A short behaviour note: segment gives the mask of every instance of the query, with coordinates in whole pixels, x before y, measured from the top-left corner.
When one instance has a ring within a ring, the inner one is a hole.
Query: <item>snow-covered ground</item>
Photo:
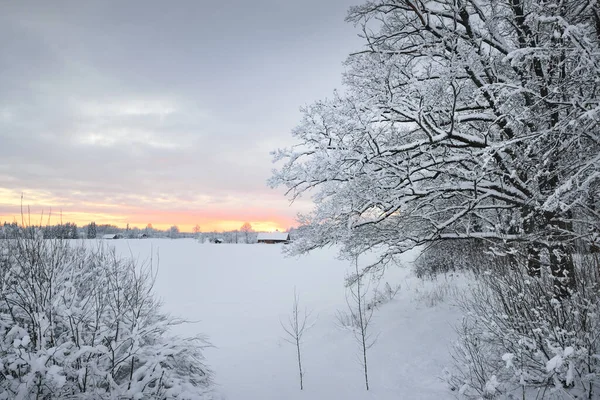
[[[460,320],[460,313],[452,304],[451,296],[435,296],[446,290],[455,288],[455,281],[422,282],[413,276],[408,268],[395,268],[386,272],[381,283],[400,284],[401,288],[394,300],[378,308],[373,319],[372,332],[380,336],[369,352],[370,392],[365,391],[357,344],[350,331],[339,328],[336,316],[336,310],[346,310],[344,279],[351,266],[335,258],[336,249],[324,249],[300,258],[285,258],[281,253],[281,245],[229,245],[199,244],[192,240],[118,240],[110,242],[122,254],[147,259],[152,251],[159,253],[160,268],[155,288],[167,311],[197,323],[177,327],[177,333],[184,335],[206,334],[215,347],[206,351],[207,362],[214,369],[218,392],[224,399],[235,400],[299,399],[439,399],[454,398],[441,378],[443,369],[450,363],[449,347],[456,336],[451,326]],[[299,391],[294,347],[287,343],[279,321],[287,320],[293,301],[294,286],[300,297],[301,306],[311,310],[316,321],[314,326],[306,333],[303,348],[303,360],[305,371],[305,391]],[[436,297],[446,297],[444,301],[433,306],[429,303]]]

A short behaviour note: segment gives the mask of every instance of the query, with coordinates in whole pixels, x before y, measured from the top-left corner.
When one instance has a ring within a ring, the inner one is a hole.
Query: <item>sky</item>
[[[301,119],[300,107],[326,97],[341,86],[344,59],[362,45],[356,27],[344,21],[348,7],[359,1],[347,0],[165,1],[40,1],[1,2],[0,7],[0,222],[20,220],[21,203],[33,222],[75,222],[80,226],[90,222],[161,228],[176,225],[187,232],[198,223],[203,231],[236,229],[248,221],[257,230],[281,230],[295,225],[295,215],[310,210],[310,198],[290,204],[281,191],[265,185],[274,167],[269,151],[294,144],[290,132]]]

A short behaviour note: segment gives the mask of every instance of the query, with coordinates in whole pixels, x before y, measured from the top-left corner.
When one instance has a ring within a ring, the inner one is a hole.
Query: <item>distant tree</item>
[[[245,243],[249,243],[250,233],[253,232],[253,229],[250,223],[249,222],[245,222],[240,229],[240,231],[244,233]]]
[[[3,232],[4,236],[2,237],[8,239],[17,237],[19,233],[19,227],[17,223],[17,222],[8,223],[6,222],[4,223]]]
[[[229,231],[227,232],[223,232],[222,234],[222,238],[225,244],[226,243],[236,243],[236,235],[234,231]]]
[[[53,238],[64,239],[66,234],[65,230],[65,226],[62,224],[57,224],[57,225],[50,227],[51,235],[49,236]]]
[[[78,239],[79,237],[77,225],[74,223],[68,223],[64,226],[66,226],[66,230],[65,235],[66,233],[66,238],[71,239]]]
[[[127,233],[127,237],[130,238],[139,238],[140,236],[140,229],[136,227],[130,227],[129,231]]]
[[[219,237],[219,235],[216,231],[212,231],[207,234],[209,242],[214,243]]]
[[[107,224],[103,224],[101,225],[97,225],[97,237],[99,237],[105,234],[115,234],[120,232],[122,230],[117,227],[118,226]]]
[[[176,225],[174,225],[170,227],[168,234],[169,238],[174,239],[179,237],[180,230],[179,229]]]
[[[87,231],[87,238],[89,239],[93,239],[97,237],[97,227],[95,222],[91,222],[88,226]]]
[[[193,229],[194,237],[198,240],[202,242],[203,242],[202,237],[201,229],[200,225],[196,224]]]
[[[79,238],[78,229],[76,224],[67,222],[69,223],[64,224],[60,224],[52,226],[47,226],[41,229],[44,238],[49,239],[75,239]]]

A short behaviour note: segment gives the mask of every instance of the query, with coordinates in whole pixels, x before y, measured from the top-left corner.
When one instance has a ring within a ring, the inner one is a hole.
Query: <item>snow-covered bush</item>
[[[462,306],[467,315],[458,329],[459,340],[454,349],[455,368],[446,376],[452,387],[467,398],[599,398],[600,390],[600,265],[596,254],[576,256],[576,290],[567,298],[557,298],[551,273],[547,271],[539,277],[532,277],[527,272],[524,259],[510,265],[510,273],[496,273],[506,267],[507,259],[497,261],[504,266],[491,266],[490,271],[481,275],[471,294],[463,298]]]
[[[28,238],[0,241],[0,399],[55,398],[98,399],[195,399],[208,397],[211,385],[211,371],[204,365],[203,350],[208,344],[203,337],[181,338],[169,335],[169,328],[184,321],[172,318],[160,310],[160,304],[153,294],[155,271],[152,260],[142,264],[117,257],[114,251],[105,247],[91,249],[82,244],[75,244],[60,240],[45,240],[34,234]]]

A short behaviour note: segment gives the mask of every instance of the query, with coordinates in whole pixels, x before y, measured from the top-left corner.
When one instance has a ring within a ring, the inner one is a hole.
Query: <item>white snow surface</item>
[[[456,336],[452,326],[460,320],[460,313],[451,298],[432,306],[422,299],[441,282],[423,282],[413,276],[408,267],[388,269],[381,280],[380,289],[387,282],[401,285],[401,289],[392,301],[377,308],[372,321],[372,332],[379,335],[376,343],[368,352],[368,363],[371,389],[368,393],[364,387],[363,373],[359,361],[359,348],[351,332],[338,326],[336,310],[346,311],[344,279],[351,267],[348,263],[337,259],[335,248],[319,250],[300,258],[286,258],[281,254],[282,245],[200,244],[192,240],[149,239],[145,240],[117,240],[110,243],[122,255],[148,260],[152,251],[159,254],[160,264],[155,289],[168,312],[195,322],[177,327],[175,333],[183,335],[207,334],[214,347],[205,351],[207,362],[214,370],[219,398],[232,400],[305,399],[318,400],[347,399],[453,399],[453,393],[441,379],[444,368],[450,365],[449,349]],[[306,334],[303,342],[304,390],[299,390],[295,348],[286,342],[280,322],[287,320],[293,303],[294,287],[300,297],[301,307],[312,311],[315,324]],[[441,277],[444,285],[448,286],[447,278]],[[461,283],[450,278],[452,285]]]
[[[284,241],[289,240],[289,233],[287,232],[259,232],[257,236],[257,240],[267,240]]]

